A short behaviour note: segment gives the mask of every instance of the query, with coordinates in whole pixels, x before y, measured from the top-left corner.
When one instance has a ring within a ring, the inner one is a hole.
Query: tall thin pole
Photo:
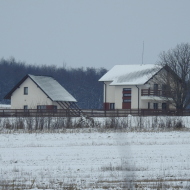
[[[144,61],[144,59],[143,61],[144,57],[144,42],[143,40],[143,44],[142,57],[142,66]]]

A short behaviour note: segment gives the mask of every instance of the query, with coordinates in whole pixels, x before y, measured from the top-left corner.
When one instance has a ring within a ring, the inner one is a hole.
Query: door
[[[167,103],[162,103],[162,110],[166,110],[167,108]]]
[[[158,103],[154,103],[153,106],[154,109],[158,109]]]

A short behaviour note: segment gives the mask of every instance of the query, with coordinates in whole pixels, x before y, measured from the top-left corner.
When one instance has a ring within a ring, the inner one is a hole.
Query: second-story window
[[[154,90],[157,91],[158,89],[158,84],[154,84]]]
[[[158,84],[154,84],[154,95],[157,96],[159,95],[158,86]]]
[[[24,95],[28,95],[28,87],[24,87]]]

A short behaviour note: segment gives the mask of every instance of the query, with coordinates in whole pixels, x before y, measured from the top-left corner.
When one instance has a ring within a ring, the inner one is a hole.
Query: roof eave
[[[77,100],[53,100],[51,101],[58,102],[77,102]]]
[[[11,99],[11,97],[14,91],[18,88],[19,88],[19,87],[29,76],[30,75],[26,75],[12,88],[4,97],[4,99]]]
[[[141,83],[131,84],[125,84],[127,83],[123,84],[119,83],[121,84],[110,84],[110,86],[132,86],[141,85],[145,85],[145,83]]]
[[[112,82],[114,80],[97,80],[100,82]]]

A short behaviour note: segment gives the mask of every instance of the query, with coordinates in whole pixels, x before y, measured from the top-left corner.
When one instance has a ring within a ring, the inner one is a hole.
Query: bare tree
[[[172,101],[177,110],[185,109],[190,103],[190,44],[188,43],[181,43],[174,48],[169,50],[166,52],[162,52],[159,57],[158,66],[160,67],[164,67],[166,71],[167,72],[163,72],[163,76],[161,76],[159,80],[161,80],[169,94],[170,99],[170,101],[172,97]]]

